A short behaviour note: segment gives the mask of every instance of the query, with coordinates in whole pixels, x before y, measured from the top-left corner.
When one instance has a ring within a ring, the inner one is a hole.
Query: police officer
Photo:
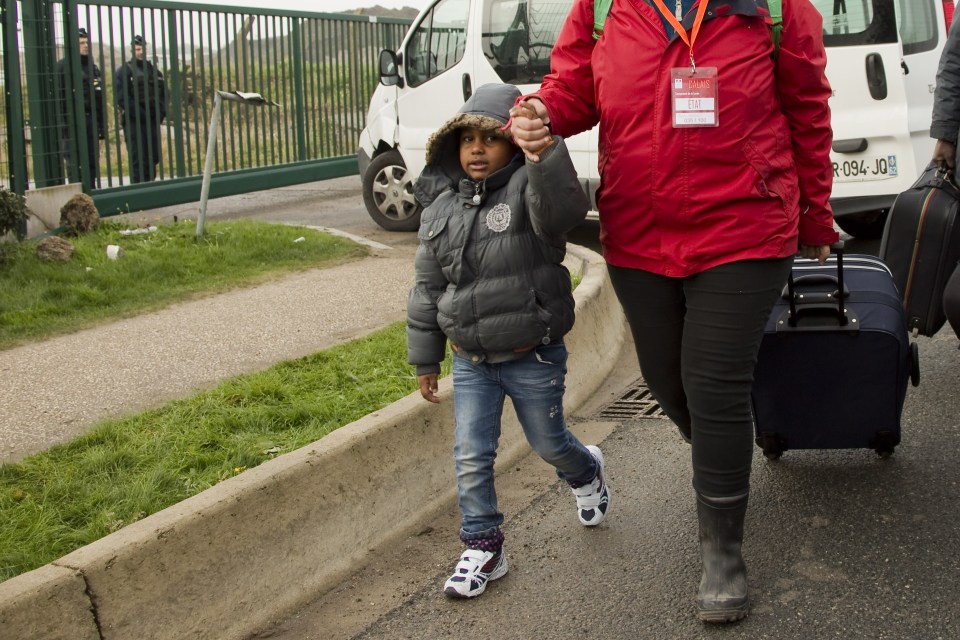
[[[132,183],[153,181],[156,176],[156,167],[161,158],[160,141],[160,124],[164,121],[166,112],[166,91],[163,76],[150,61],[145,59],[145,42],[141,35],[136,35],[131,44],[133,57],[117,69],[115,75],[115,101],[123,124],[130,165]]]
[[[81,27],[78,31],[80,65],[80,84],[72,86],[81,92],[83,102],[87,147],[87,165],[90,189],[97,188],[99,179],[100,140],[105,138],[106,131],[105,102],[101,72],[89,52],[89,40],[87,30]],[[62,142],[65,158],[69,168],[79,162],[77,155],[80,146],[73,141],[69,127],[68,115],[74,104],[70,80],[71,70],[66,58],[58,61],[57,70],[60,85]]]

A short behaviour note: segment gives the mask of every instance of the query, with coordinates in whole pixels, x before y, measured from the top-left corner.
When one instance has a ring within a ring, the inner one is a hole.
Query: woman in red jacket
[[[602,181],[597,197],[603,249],[611,279],[631,327],[643,377],[663,409],[691,444],[703,572],[697,597],[699,617],[708,623],[741,620],[748,612],[746,572],[741,550],[753,448],[750,396],[753,370],[766,321],[797,253],[824,261],[837,238],[828,201],[832,185],[830,120],[821,16],[808,0],[783,0],[783,29],[779,47],[775,48],[766,0],[615,0],[601,30],[594,30],[594,0],[576,0],[551,56],[552,69],[538,93],[523,98],[537,113],[516,110],[510,130],[529,158],[545,145],[550,131],[566,138],[599,124],[599,167]]]

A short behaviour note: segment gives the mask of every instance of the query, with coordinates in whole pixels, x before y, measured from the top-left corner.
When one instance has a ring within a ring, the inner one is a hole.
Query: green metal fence
[[[409,20],[166,2],[116,0],[106,5],[46,0],[0,0],[3,101],[0,154],[0,186],[16,191],[80,181],[104,215],[198,200],[215,91],[256,92],[279,107],[258,107],[224,102],[210,194],[214,197],[357,173],[356,144],[377,79],[377,52],[398,47]],[[143,62],[134,57],[134,42],[142,42]],[[96,64],[101,76],[97,86],[90,63]],[[82,56],[82,28],[86,34],[87,56]],[[155,179],[149,169],[155,159]]]

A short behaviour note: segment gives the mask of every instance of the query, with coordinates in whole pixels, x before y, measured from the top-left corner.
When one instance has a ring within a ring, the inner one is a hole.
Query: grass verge
[[[283,362],[261,372],[230,378],[209,391],[126,419],[106,421],[78,439],[10,465],[0,466],[0,581],[42,566],[76,549],[274,457],[306,445],[417,390],[416,378],[406,360],[405,323],[401,322],[365,337],[298,360]],[[449,374],[449,361],[443,364],[443,375]]]
[[[334,264],[366,256],[368,249],[351,241],[307,228],[245,220],[207,223],[204,238],[195,238],[196,224],[188,221],[158,226],[154,232],[125,235],[126,225],[104,220],[98,230],[69,240],[76,249],[68,262],[46,262],[37,258],[33,242],[22,243],[13,259],[0,266],[0,349],[92,326],[107,320],[130,316],[163,307],[199,294],[218,293],[229,289],[258,283],[285,273]],[[105,250],[110,243],[122,247],[123,255],[117,260],[109,260]]]
[[[230,378],[209,391],[125,419],[104,421],[80,438],[14,464],[0,465],[0,581],[40,567],[127,525],[192,496],[229,477],[312,442],[417,390],[416,378],[406,360],[405,323],[400,322],[368,336],[301,359],[283,362],[261,372]],[[449,375],[450,361],[443,363],[442,375]],[[573,273],[574,288],[582,275]]]

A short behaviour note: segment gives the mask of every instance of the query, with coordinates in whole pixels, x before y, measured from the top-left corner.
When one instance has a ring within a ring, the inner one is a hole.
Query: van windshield
[[[484,55],[503,82],[517,84],[539,84],[550,68],[550,54],[572,4],[572,0],[492,0],[486,4],[482,28],[482,48]]]
[[[827,47],[838,47],[902,42],[904,55],[935,49],[937,45],[937,26],[936,13],[938,0],[811,0],[823,17],[824,42]]]

